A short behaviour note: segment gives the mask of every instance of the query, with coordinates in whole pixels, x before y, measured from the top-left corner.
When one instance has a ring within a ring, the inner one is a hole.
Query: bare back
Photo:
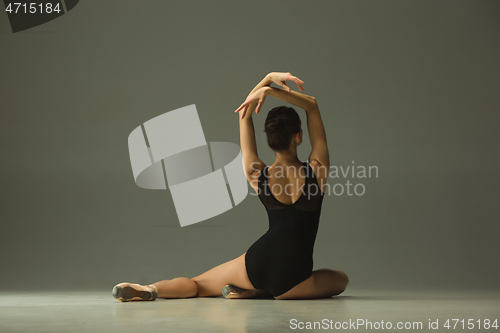
[[[302,163],[291,165],[271,165],[268,169],[270,191],[277,200],[287,205],[291,205],[297,201],[303,194],[306,177],[306,171]],[[328,174],[326,167],[314,162],[309,164],[314,172],[317,180],[323,193],[325,191]],[[258,192],[258,180],[263,169],[252,174],[248,181],[257,194]]]

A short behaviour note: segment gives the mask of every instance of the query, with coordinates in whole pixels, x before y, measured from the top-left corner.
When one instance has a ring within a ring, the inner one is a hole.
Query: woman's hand
[[[242,111],[239,118],[243,119],[251,103],[257,103],[257,106],[255,110],[257,114],[258,113],[267,95],[267,91],[272,88],[267,86],[263,87],[262,87],[249,95],[248,96],[244,103],[241,104],[239,108],[234,111],[237,112]]]
[[[293,76],[290,72],[284,73],[277,72],[273,72],[268,74],[269,79],[270,79],[276,84],[282,87],[288,92],[290,92],[290,88],[286,83],[286,81],[291,81],[295,82],[297,86],[300,91],[304,91],[304,89],[301,85],[305,83],[297,77]]]

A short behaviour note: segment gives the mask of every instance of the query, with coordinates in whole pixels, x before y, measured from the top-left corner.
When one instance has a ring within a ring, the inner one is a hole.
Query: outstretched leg
[[[257,291],[252,285],[248,278],[245,263],[245,253],[237,258],[217,266],[202,274],[193,278],[181,277],[175,278],[171,280],[164,280],[148,285],[144,285],[128,283],[122,283],[115,286],[113,290],[113,295],[121,301],[154,300],[157,298],[187,298],[201,296],[222,296],[222,288],[227,285],[231,285],[236,287],[245,289],[251,293],[246,293],[241,296],[247,298],[253,291]]]
[[[291,299],[310,299],[327,298],[342,293],[346,288],[349,281],[347,276],[344,272],[326,268],[314,270],[312,276],[297,285],[285,293],[274,298],[278,300]]]

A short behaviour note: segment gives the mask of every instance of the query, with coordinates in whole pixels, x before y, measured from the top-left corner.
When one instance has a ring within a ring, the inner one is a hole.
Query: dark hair
[[[267,135],[267,141],[270,148],[277,152],[285,151],[289,149],[293,136],[301,132],[301,121],[299,115],[293,108],[284,106],[274,108],[269,111],[265,123],[265,127],[264,131]]]

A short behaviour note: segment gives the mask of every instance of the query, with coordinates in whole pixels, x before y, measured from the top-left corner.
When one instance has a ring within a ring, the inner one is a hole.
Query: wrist
[[[272,73],[268,73],[264,78],[264,80],[263,80],[266,86],[270,86],[272,83],[273,82],[272,77]]]
[[[270,96],[277,97],[273,94],[275,90],[276,89],[278,88],[274,88],[270,86],[266,86],[264,92],[266,96]]]

